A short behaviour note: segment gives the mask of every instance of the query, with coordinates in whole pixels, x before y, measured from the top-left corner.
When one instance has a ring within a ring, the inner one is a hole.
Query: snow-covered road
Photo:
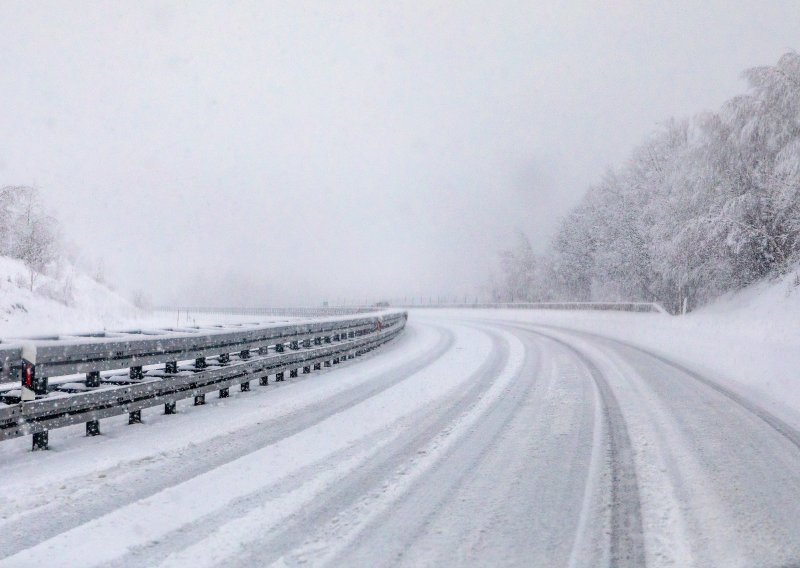
[[[127,426],[122,418],[103,421],[103,436],[85,439],[82,426],[54,432],[49,452],[27,453],[28,439],[0,444],[0,566],[241,566],[290,565],[373,566],[377,565],[666,566],[779,566],[800,563],[800,438],[797,428],[702,372],[622,341],[559,326],[479,312],[414,312],[402,337],[368,356],[330,370],[210,401],[205,407],[182,406],[174,417],[145,412],[143,425]]]

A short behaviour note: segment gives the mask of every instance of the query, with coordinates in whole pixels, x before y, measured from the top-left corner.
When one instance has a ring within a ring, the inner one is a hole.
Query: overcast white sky
[[[608,165],[619,164],[636,144],[666,118],[713,108],[745,88],[740,72],[753,65],[774,64],[782,53],[799,48],[800,8],[799,0],[627,2],[222,2],[20,2],[0,1],[0,185],[29,184],[40,187],[71,241],[94,258],[104,258],[109,276],[122,290],[145,289],[157,302],[264,305],[387,296],[472,293],[481,284],[498,248],[516,226],[525,230],[537,248],[543,248],[558,220]]]

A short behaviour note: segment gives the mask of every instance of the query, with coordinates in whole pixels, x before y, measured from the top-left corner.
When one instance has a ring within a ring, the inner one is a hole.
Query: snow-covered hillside
[[[570,328],[624,340],[705,371],[716,380],[761,401],[772,410],[800,425],[800,283],[800,265],[782,278],[762,281],[741,291],[724,295],[712,303],[684,316],[607,312],[565,312],[506,310],[485,310],[482,317],[523,321]]]
[[[39,275],[36,279],[33,292],[30,288],[30,271],[21,261],[0,256],[0,337],[11,337],[47,333],[63,333],[101,329],[123,325],[139,315],[139,310],[121,296],[68,264],[62,263],[58,276]]]

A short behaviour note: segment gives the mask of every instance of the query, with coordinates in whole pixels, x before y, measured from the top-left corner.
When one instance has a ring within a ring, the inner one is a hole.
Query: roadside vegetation
[[[746,70],[748,91],[727,101],[717,112],[706,112],[684,120],[671,119],[638,146],[625,164],[609,170],[564,219],[545,253],[535,256],[524,234],[501,255],[501,276],[491,287],[494,298],[503,301],[604,300],[657,301],[674,313],[695,308],[723,294],[767,278],[784,276],[795,269],[800,258],[800,54],[787,52],[775,65]]]

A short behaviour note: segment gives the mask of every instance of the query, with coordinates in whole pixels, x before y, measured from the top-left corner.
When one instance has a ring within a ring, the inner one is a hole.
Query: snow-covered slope
[[[15,337],[34,334],[51,333],[63,333],[101,329],[123,325],[140,313],[133,305],[118,294],[67,264],[63,264],[57,277],[42,275],[35,280],[34,291],[30,290],[30,273],[22,261],[0,256],[0,337]]]
[[[739,292],[727,294],[711,304],[696,311],[686,319],[694,325],[707,326],[715,322],[725,330],[736,329],[736,333],[758,340],[798,341],[800,337],[800,283],[800,266],[781,279],[764,281]]]
[[[725,295],[714,302],[685,316],[607,312],[590,312],[499,310],[485,310],[482,317],[531,322],[569,328],[624,340],[688,365],[752,398],[758,399],[772,410],[800,425],[800,287],[797,283],[800,271],[799,267],[783,278],[761,282],[741,291]]]

